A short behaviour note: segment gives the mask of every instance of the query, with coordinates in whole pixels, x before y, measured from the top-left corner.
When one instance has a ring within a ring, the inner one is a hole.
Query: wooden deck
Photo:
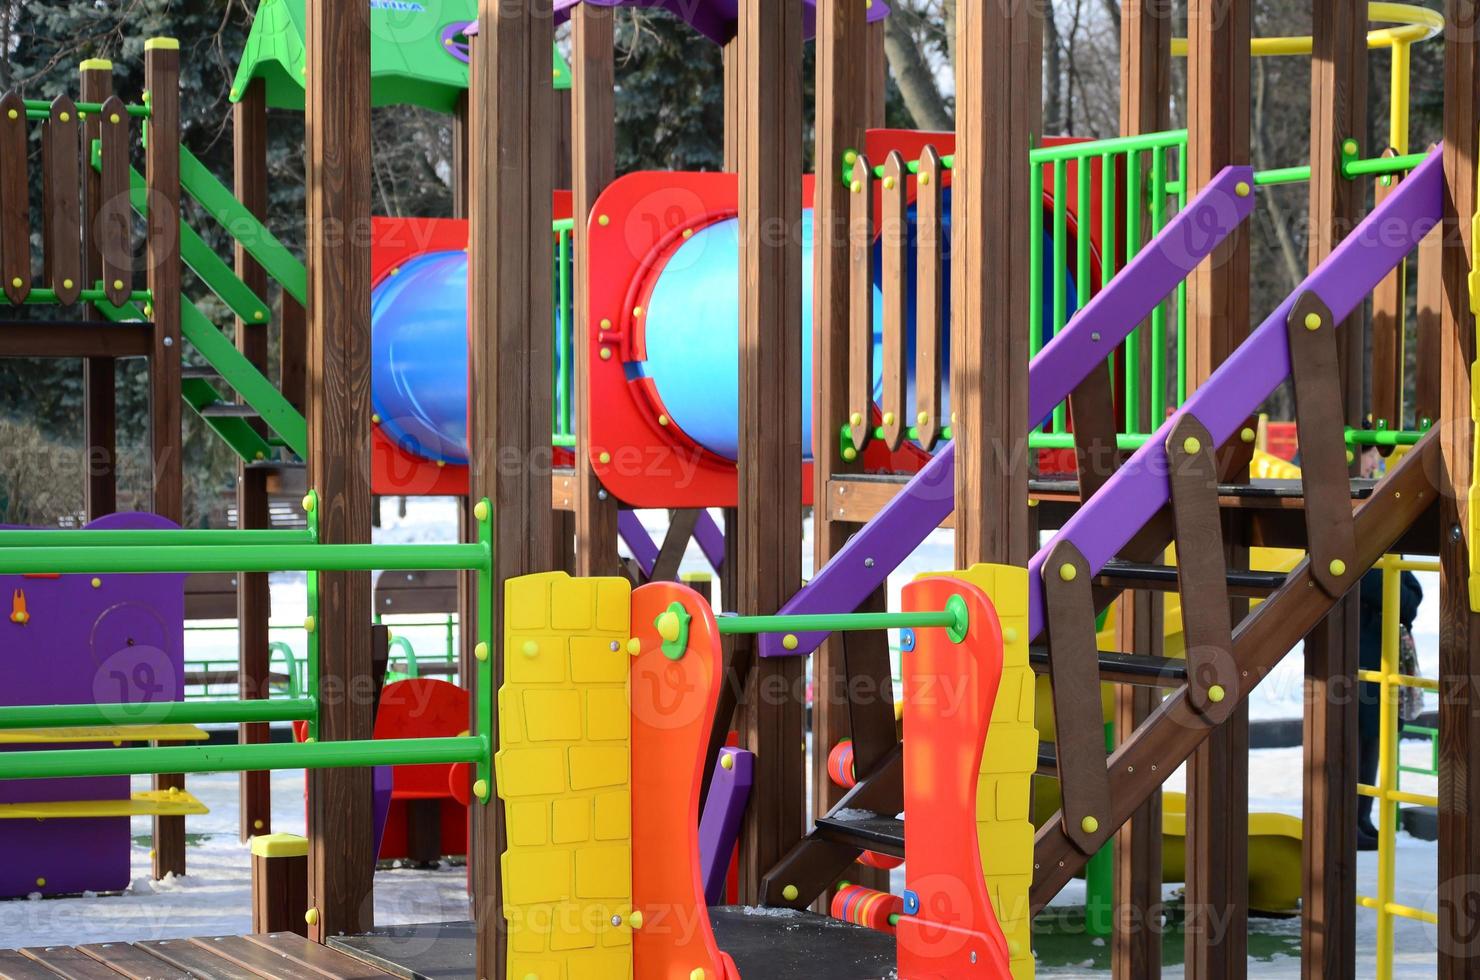
[[[17,950],[0,950],[0,980],[169,980],[255,980],[262,977],[277,980],[384,980],[392,975],[352,957],[288,932],[246,936],[228,936],[64,946],[29,947]]]

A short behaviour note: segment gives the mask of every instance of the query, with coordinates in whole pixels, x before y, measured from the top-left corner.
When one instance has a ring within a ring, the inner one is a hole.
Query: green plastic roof
[[[370,6],[372,97],[373,105],[416,104],[441,112],[452,112],[459,94],[468,88],[467,43],[459,30],[477,17],[477,0],[365,0]],[[235,102],[254,79],[263,79],[269,107],[302,110],[304,106],[305,43],[306,23],[305,0],[261,0],[230,94]],[[571,84],[571,70],[556,48],[553,53],[555,89],[568,89]]]

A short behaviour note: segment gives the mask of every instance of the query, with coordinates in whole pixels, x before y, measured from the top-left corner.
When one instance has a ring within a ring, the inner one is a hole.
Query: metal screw
[[[975,964],[978,960],[978,956],[977,952],[973,950],[970,954],[969,958],[971,963]]]
[[[608,493],[603,489],[599,489],[597,495],[599,500],[604,500],[608,499]]]
[[[1450,532],[1450,541],[1457,543],[1462,540],[1463,534],[1461,527],[1456,524],[1451,527]]]
[[[869,557],[870,558],[865,558],[864,563],[865,567],[871,568],[875,566],[875,562],[873,558]]]
[[[173,346],[173,338],[169,336],[164,337],[162,342],[164,347],[169,347]]]
[[[620,644],[616,641],[612,641],[610,644],[610,650],[613,652],[619,652],[620,648]]]
[[[1093,342],[1098,342],[1101,340],[1101,336],[1100,332],[1096,331],[1091,333],[1091,338]]]
[[[613,915],[611,918],[611,924],[614,926],[620,926],[622,922],[622,917],[619,915]]]

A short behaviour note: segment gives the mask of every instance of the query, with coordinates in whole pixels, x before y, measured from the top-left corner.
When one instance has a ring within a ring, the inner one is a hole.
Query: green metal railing
[[[474,509],[480,540],[471,544],[326,544],[319,541],[317,496],[311,492],[305,499],[307,531],[247,531],[153,530],[94,532],[18,530],[0,532],[0,574],[55,573],[138,573],[303,571],[308,572],[307,683],[297,697],[260,699],[119,704],[0,706],[0,728],[65,727],[100,725],[190,724],[307,721],[310,739],[306,743],[14,751],[0,755],[0,779],[353,766],[465,762],[477,764],[476,796],[486,801],[492,777],[493,669],[490,663],[493,583],[491,505],[484,499]],[[480,630],[474,687],[477,707],[476,734],[451,738],[316,742],[321,711],[318,612],[320,571],[456,569],[476,571]]]
[[[573,294],[574,274],[574,222],[570,218],[554,221],[552,226],[555,240],[553,287],[554,311],[554,333],[552,423],[552,445],[569,449],[575,446],[574,412],[575,408],[574,345],[576,319]]]

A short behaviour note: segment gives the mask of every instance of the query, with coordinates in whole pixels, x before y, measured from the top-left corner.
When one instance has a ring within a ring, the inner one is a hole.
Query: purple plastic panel
[[[1030,638],[1038,637],[1044,622],[1041,568],[1059,535],[1073,542],[1097,573],[1169,500],[1165,440],[1182,415],[1190,414],[1207,427],[1217,445],[1225,442],[1290,373],[1286,320],[1298,296],[1309,291],[1321,297],[1339,324],[1346,319],[1397,263],[1407,256],[1442,218],[1445,188],[1441,149],[1437,149],[1377,207],[1237,349],[1162,427],[1064,526],[1030,562]]]
[[[139,703],[180,700],[183,696],[184,575],[83,574],[52,577],[1,576],[0,648],[5,664],[0,705]],[[48,820],[0,820],[0,838],[5,844],[6,860],[0,862],[0,897],[122,890],[130,883],[130,839],[128,818],[69,818]],[[129,777],[0,781],[0,803],[123,800],[131,793]],[[115,514],[94,521],[88,528],[121,530],[170,528],[176,525],[150,514]],[[19,589],[30,620],[22,625],[11,620]],[[72,743],[45,748],[107,747]],[[0,746],[7,752],[44,746]],[[132,714],[120,708],[121,721]]]
[[[738,13],[738,0],[584,0],[600,6],[617,6],[665,9],[686,22],[697,31],[716,44],[724,44],[735,38]],[[815,16],[816,0],[803,0],[804,35],[808,38],[815,36]],[[571,9],[583,0],[555,0],[554,7],[557,25],[569,19]],[[875,0],[869,6],[867,17],[870,22],[878,21],[887,15],[888,9],[883,0]]]
[[[700,823],[700,845],[701,871],[707,903],[712,906],[723,904],[725,883],[731,856],[737,842],[743,817],[753,783],[754,755],[747,750],[727,747],[721,749]],[[732,759],[732,768],[725,768],[722,760]]]
[[[623,509],[618,512],[618,534],[627,545],[645,576],[650,575],[659,553],[659,548],[652,540],[635,512]]]
[[[725,534],[707,509],[701,511],[693,533],[696,540],[712,568],[717,572],[722,571],[726,552]]]
[[[1241,182],[1252,188],[1252,170],[1244,166],[1224,169],[1034,358],[1029,370],[1029,419],[1045,417],[1140,324],[1213,249],[1247,218],[1253,208],[1253,193],[1241,196],[1235,192]],[[954,445],[948,444],[866,525],[781,610],[782,615],[852,611],[949,515],[954,506]],[[763,635],[760,644],[761,656],[782,656],[811,653],[827,634],[799,634],[795,651],[784,650],[779,635]]]
[[[374,853],[378,856],[381,852],[393,791],[393,766],[374,766],[372,770],[372,786],[373,832],[375,844]]]

